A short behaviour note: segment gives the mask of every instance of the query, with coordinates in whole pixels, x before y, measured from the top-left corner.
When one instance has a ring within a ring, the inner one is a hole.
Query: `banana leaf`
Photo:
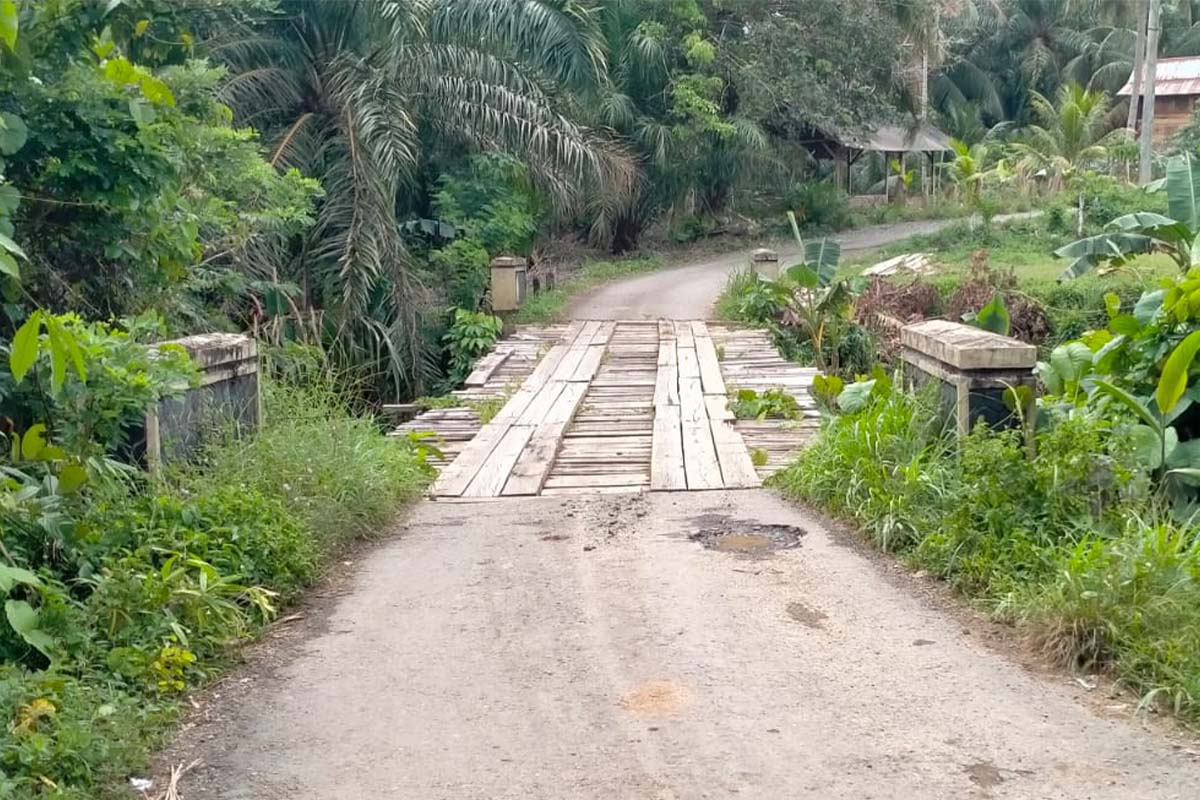
[[[1097,265],[1108,261],[1118,266],[1123,264],[1133,256],[1152,252],[1155,248],[1155,239],[1150,236],[1134,233],[1104,233],[1075,241],[1055,251],[1054,256],[1061,258],[1072,258],[1072,262],[1059,276],[1060,281],[1068,280],[1078,277]]]
[[[1200,162],[1196,162],[1188,155],[1183,155],[1169,159],[1167,164],[1166,183],[1169,213],[1171,217],[1194,230],[1200,229]]]

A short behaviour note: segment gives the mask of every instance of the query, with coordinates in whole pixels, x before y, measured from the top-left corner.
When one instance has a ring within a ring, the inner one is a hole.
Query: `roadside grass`
[[[855,523],[877,546],[944,580],[984,610],[1013,624],[1043,653],[1063,666],[1086,673],[1107,672],[1142,698],[1143,705],[1172,712],[1191,724],[1200,724],[1200,529],[1168,516],[1143,473],[1129,467],[1128,438],[1106,422],[1081,414],[1038,433],[1037,456],[1030,458],[1019,435],[980,428],[960,441],[936,422],[935,399],[929,392],[916,396],[895,392],[857,414],[828,419],[814,443],[793,464],[770,480],[788,499],[813,505]]]
[[[856,253],[842,262],[845,274],[858,274],[871,265],[899,255],[916,252],[926,252],[937,267],[934,279],[959,278],[967,272],[973,254],[981,249],[987,251],[991,266],[1012,269],[1022,286],[1036,289],[1057,283],[1058,277],[1068,265],[1068,261],[1054,257],[1052,252],[1077,238],[1072,234],[1049,231],[1039,219],[973,228],[963,221],[934,234],[920,234],[875,250]],[[1086,276],[1076,280],[1089,280],[1152,283],[1160,277],[1173,274],[1177,268],[1166,255],[1154,254],[1140,258],[1109,278]]]
[[[586,263],[553,289],[527,294],[521,308],[510,317],[516,324],[547,324],[563,320],[568,305],[575,296],[591,288],[622,278],[657,270],[663,266],[665,260],[659,255],[644,255],[634,257],[602,261],[591,261]]]
[[[211,680],[230,664],[237,645],[256,636],[284,604],[299,595],[352,538],[378,535],[403,505],[417,499],[433,473],[411,446],[384,436],[374,420],[357,416],[331,387],[323,383],[280,383],[263,378],[265,421],[256,434],[245,440],[218,437],[194,462],[153,479],[142,475],[97,482],[56,520],[71,532],[39,569],[40,623],[53,644],[53,659],[45,659],[9,634],[0,637],[10,661],[0,668],[0,713],[9,728],[0,736],[0,797],[121,798],[130,796],[128,778],[141,772],[187,706],[187,694]],[[17,528],[0,512],[6,547],[11,553],[44,535],[34,528]]]

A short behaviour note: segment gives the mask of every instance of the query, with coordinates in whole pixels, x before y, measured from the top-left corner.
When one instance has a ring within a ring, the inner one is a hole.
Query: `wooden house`
[[[1156,148],[1162,147],[1173,137],[1176,132],[1190,121],[1197,101],[1200,97],[1200,56],[1161,58],[1156,67],[1153,143]],[[1130,98],[1132,94],[1132,76],[1117,94],[1118,97]]]

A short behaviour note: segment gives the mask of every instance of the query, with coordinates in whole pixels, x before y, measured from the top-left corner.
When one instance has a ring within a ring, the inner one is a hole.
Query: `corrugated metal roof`
[[[1181,96],[1200,95],[1200,57],[1187,56],[1160,59],[1156,68],[1155,96]],[[1130,96],[1132,92],[1132,76],[1118,92],[1116,96]]]

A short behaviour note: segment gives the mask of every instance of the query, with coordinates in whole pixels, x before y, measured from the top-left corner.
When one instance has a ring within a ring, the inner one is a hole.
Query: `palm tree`
[[[422,277],[405,250],[398,213],[430,148],[507,152],[527,163],[536,181],[563,208],[573,207],[595,182],[627,186],[631,165],[601,138],[569,120],[571,92],[598,86],[606,76],[605,51],[593,14],[574,0],[283,0],[280,14],[255,29],[238,31],[211,51],[231,69],[223,92],[239,123],[264,130],[273,164],[319,178],[324,190],[316,226],[298,249],[264,254],[257,277],[298,284],[303,294],[297,304],[342,363],[365,367],[368,377],[396,392],[417,390],[434,368],[425,330],[430,302]]]
[[[1128,136],[1124,128],[1107,133],[1108,97],[1105,93],[1087,90],[1074,82],[1061,86],[1053,103],[1039,93],[1031,93],[1031,104],[1036,123],[1028,126],[1023,132],[1023,140],[1012,143],[1011,148],[1016,158],[1015,171],[1027,181],[1035,176],[1044,179],[1050,189],[1079,188],[1079,179],[1087,168],[1100,165],[1108,155],[1108,146],[1118,136]],[[1080,190],[1078,228],[1082,236],[1084,196]]]

